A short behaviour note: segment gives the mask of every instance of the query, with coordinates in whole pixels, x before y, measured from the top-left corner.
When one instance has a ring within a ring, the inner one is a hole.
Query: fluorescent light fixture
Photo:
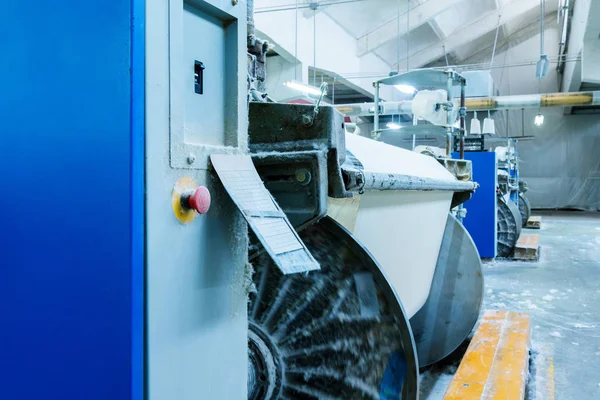
[[[536,126],[540,126],[544,124],[544,115],[540,113],[536,115],[535,118],[534,122]]]
[[[284,85],[289,88],[295,90],[312,95],[316,95],[317,96],[321,94],[321,92],[320,88],[319,88],[301,83],[296,81],[288,81],[284,83]]]
[[[416,90],[413,86],[400,84],[402,85],[395,85],[395,88],[401,92],[407,94],[413,94],[417,91]]]
[[[400,125],[393,122],[390,122],[386,124],[387,128],[397,130],[401,128],[401,126]]]

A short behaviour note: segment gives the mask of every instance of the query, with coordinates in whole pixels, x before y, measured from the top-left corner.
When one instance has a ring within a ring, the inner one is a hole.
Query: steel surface
[[[420,311],[412,317],[410,321],[415,339],[420,367],[427,366],[444,358],[454,351],[468,336],[475,325],[479,316],[483,297],[483,278],[481,261],[475,245],[469,234],[459,221],[449,213],[430,292],[427,301]]]
[[[5,195],[1,196],[2,254],[0,284],[0,299],[4,305],[0,338],[0,396],[4,399],[40,399],[139,400],[143,397],[144,201],[144,1],[116,0],[102,4],[101,12],[94,2],[4,2],[2,8],[3,60],[0,70],[3,81],[0,102],[2,129],[0,164]]]

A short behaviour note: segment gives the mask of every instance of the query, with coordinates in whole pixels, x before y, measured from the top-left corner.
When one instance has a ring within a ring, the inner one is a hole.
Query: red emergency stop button
[[[205,214],[209,210],[211,203],[211,196],[209,190],[204,186],[199,186],[194,192],[189,194],[188,202],[189,208],[193,209],[200,214]]]

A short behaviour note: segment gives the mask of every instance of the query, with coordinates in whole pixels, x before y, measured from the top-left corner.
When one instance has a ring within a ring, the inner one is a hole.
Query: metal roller
[[[249,399],[256,399],[418,399],[418,363],[411,328],[401,303],[376,261],[352,235],[331,218],[327,217],[302,231],[301,238],[321,265],[321,270],[303,274],[282,276],[268,256],[263,255],[254,260],[256,292],[251,295],[248,309],[249,325]]]
[[[448,214],[444,235],[429,296],[424,306],[410,320],[417,349],[419,365],[423,367],[439,361],[452,353],[468,336],[477,322],[482,303],[484,287],[481,260],[475,244],[466,229],[452,214]]]
[[[531,206],[529,201],[527,197],[525,197],[523,193],[519,193],[519,209],[522,221],[522,227],[526,226],[530,216],[531,216]]]
[[[512,201],[508,201],[503,197],[499,195],[497,203],[497,257],[509,257],[512,253],[514,248],[521,233],[522,225],[521,215],[519,209]]]

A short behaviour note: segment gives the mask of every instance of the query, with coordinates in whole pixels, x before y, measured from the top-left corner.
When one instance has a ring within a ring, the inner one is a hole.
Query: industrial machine
[[[515,245],[520,235],[522,226],[521,217],[518,206],[514,202],[509,195],[502,192],[502,188],[508,188],[510,179],[509,172],[500,167],[508,167],[510,163],[500,161],[497,153],[493,151],[465,151],[465,159],[472,161],[473,176],[479,185],[477,192],[464,204],[468,211],[463,223],[473,237],[481,256],[485,258],[508,257],[512,254]]]
[[[435,362],[452,352],[467,336],[476,322],[482,297],[482,277],[479,256],[466,231],[448,214],[453,203],[460,203],[463,192],[472,192],[476,186],[471,180],[457,180],[446,168],[433,158],[397,148],[345,132],[343,116],[331,107],[321,108],[311,124],[305,124],[306,116],[314,113],[313,105],[258,103],[250,103],[249,133],[250,151],[258,172],[266,187],[300,232],[301,237],[322,268],[307,275],[286,275],[268,258],[258,252],[250,258],[256,270],[256,291],[249,306],[251,359],[249,393],[255,398],[380,398],[378,393],[390,393],[387,398],[398,398],[398,390],[404,391],[404,398],[414,398],[418,392],[418,366]],[[453,327],[446,327],[441,341],[437,325],[448,319],[457,320]]]
[[[477,244],[481,256],[486,258],[507,257],[511,255],[520,235],[522,227],[526,225],[531,213],[531,205],[524,194],[527,190],[527,185],[520,180],[517,148],[518,140],[533,138],[515,136],[508,139],[508,145],[501,148],[496,160],[493,154],[487,154],[491,143],[506,142],[506,138],[494,138],[480,134],[472,134],[464,137],[459,135],[454,137],[454,158],[461,158],[459,152],[461,148],[467,152],[464,157],[472,161],[476,181],[480,184],[480,188],[468,205],[471,212],[464,222]],[[469,112],[532,108],[555,107],[574,105],[592,105],[598,103],[600,97],[598,92],[565,93],[507,96],[498,96],[489,71],[469,71],[462,74],[469,80],[469,85],[465,88],[454,87],[453,98],[466,97],[464,104]],[[378,102],[378,108],[373,103],[347,104],[335,106],[339,110],[351,116],[371,116],[376,120],[383,115],[406,114],[410,115],[421,112],[423,102],[416,96],[413,100],[400,101]],[[397,131],[381,138],[388,143],[398,142],[392,137],[415,130],[414,126],[404,126]],[[443,133],[440,126],[428,126],[412,133],[429,134]],[[381,79],[383,83],[395,77]],[[478,132],[482,131],[479,121],[475,118],[479,126]]]
[[[458,179],[433,158],[345,133],[342,114],[330,107],[273,104],[260,90],[267,46],[248,31],[246,3],[206,0],[116,1],[99,11],[86,2],[60,7],[43,2],[11,4],[7,9],[14,46],[6,49],[14,62],[4,65],[3,75],[14,78],[3,88],[4,126],[8,132],[0,158],[10,196],[2,196],[3,215],[5,279],[0,280],[4,304],[9,304],[2,333],[2,398],[120,399],[141,400],[331,398],[418,399],[418,367],[439,360],[457,347],[476,323],[482,296],[481,264],[469,236],[448,212],[477,186],[470,180]],[[32,187],[44,194],[42,203],[32,203]],[[47,79],[36,79],[41,59]],[[24,14],[32,30],[22,33]]]
[[[527,185],[524,181],[520,179],[519,172],[518,140],[514,139],[507,139],[507,146],[499,146],[494,149],[497,155],[498,161],[498,186],[501,193],[505,200],[510,200],[518,207],[522,225],[524,228],[531,214],[531,206],[528,199],[524,194],[528,189]]]

